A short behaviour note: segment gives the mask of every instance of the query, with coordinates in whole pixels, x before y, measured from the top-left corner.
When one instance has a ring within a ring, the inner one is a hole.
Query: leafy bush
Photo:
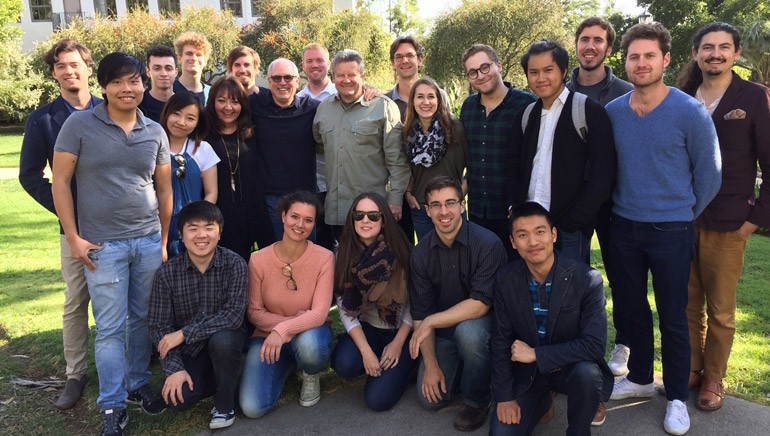
[[[41,76],[32,70],[29,57],[21,50],[19,38],[12,38],[5,41],[0,41],[0,120],[14,122],[23,121],[29,112],[37,105],[42,91],[35,86],[43,80]]]

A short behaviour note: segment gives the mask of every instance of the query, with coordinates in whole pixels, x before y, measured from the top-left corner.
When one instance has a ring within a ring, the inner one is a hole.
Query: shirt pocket
[[[382,149],[382,139],[381,130],[378,124],[373,122],[359,122],[350,127],[353,138],[350,153],[358,155],[373,155],[379,153]]]

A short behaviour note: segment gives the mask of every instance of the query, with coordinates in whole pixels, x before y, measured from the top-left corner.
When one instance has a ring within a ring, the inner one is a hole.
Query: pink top
[[[297,334],[322,325],[326,320],[332,299],[334,268],[334,255],[329,250],[307,241],[308,247],[301,257],[291,264],[292,273],[297,285],[297,291],[290,290],[286,285],[288,278],[282,273],[286,264],[279,260],[275,252],[275,244],[258,251],[251,256],[249,263],[249,283],[248,318],[256,328],[254,335],[264,337],[274,330],[287,342]]]

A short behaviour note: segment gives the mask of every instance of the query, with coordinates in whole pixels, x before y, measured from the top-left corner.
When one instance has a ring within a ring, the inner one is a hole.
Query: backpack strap
[[[534,103],[531,103],[525,108],[523,112],[522,123],[522,134],[524,134],[527,125],[529,120],[530,115],[534,107],[536,102],[532,102]]]
[[[583,142],[587,142],[588,138],[587,136],[588,132],[588,128],[586,120],[586,103],[587,95],[575,92],[573,93],[572,108],[572,118],[575,129]]]

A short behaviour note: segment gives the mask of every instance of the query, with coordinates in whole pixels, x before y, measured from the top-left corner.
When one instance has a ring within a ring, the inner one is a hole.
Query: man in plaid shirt
[[[148,319],[152,340],[158,349],[166,379],[161,393],[167,404],[178,411],[186,410],[202,399],[214,395],[214,405],[210,425],[212,429],[228,427],[235,421],[234,401],[238,378],[242,365],[242,352],[245,335],[243,323],[246,306],[247,278],[247,266],[244,260],[231,250],[217,246],[223,226],[223,216],[216,206],[204,200],[187,204],[179,213],[178,228],[187,251],[169,261],[158,270],[153,284]]]

